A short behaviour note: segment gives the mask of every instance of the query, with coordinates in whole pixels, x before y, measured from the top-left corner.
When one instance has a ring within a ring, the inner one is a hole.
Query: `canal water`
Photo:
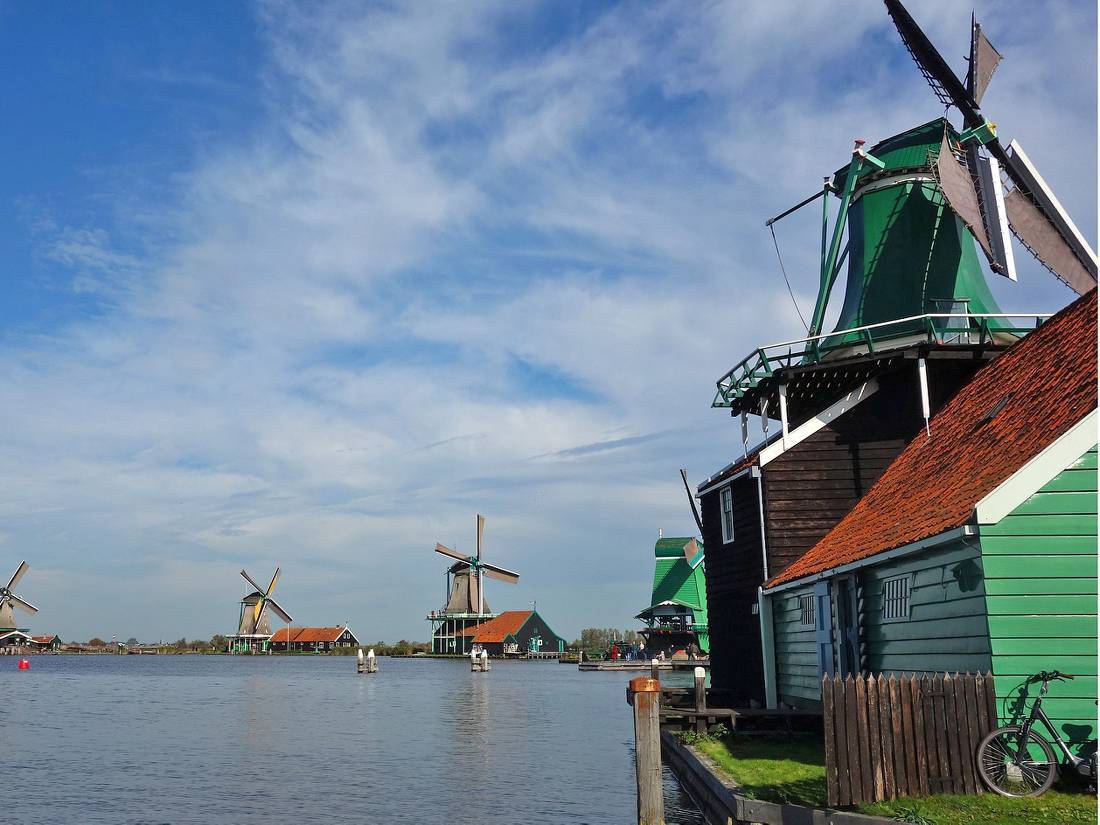
[[[625,698],[626,682],[638,673],[579,672],[575,666],[546,662],[494,662],[488,674],[471,673],[467,661],[381,658],[377,675],[358,675],[352,657],[102,656],[33,656],[28,671],[18,671],[16,657],[0,657],[0,753],[5,791],[4,820],[25,823],[351,823],[629,823],[636,820],[632,720]],[[695,825],[703,820],[666,770],[665,790],[667,822]]]

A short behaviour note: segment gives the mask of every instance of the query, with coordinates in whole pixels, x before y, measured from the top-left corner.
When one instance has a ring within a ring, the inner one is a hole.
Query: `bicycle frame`
[[[1050,734],[1053,741],[1063,753],[1067,761],[1076,769],[1080,769],[1088,760],[1072,753],[1066,743],[1042,708],[1042,699],[1048,690],[1048,682],[1044,680],[1039,695],[1033,704],[1029,718],[1021,727],[1018,742],[1018,753],[1027,755],[1027,742],[1030,732],[1037,721],[1043,722]]]

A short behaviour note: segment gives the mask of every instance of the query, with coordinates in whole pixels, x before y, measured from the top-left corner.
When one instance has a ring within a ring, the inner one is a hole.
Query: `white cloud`
[[[365,12],[358,5],[263,5],[257,18],[270,52],[263,88],[268,117],[246,136],[206,146],[171,203],[127,203],[133,232],[148,231],[151,251],[138,255],[99,226],[41,229],[45,254],[112,296],[103,312],[32,337],[8,336],[1,367],[4,558],[31,558],[25,593],[43,609],[35,625],[72,635],[205,636],[231,629],[240,564],[261,578],[279,561],[284,569],[280,600],[300,623],[350,620],[365,638],[425,637],[422,615],[442,598],[442,567],[429,551],[436,539],[471,546],[474,511],[487,512],[492,557],[524,574],[519,587],[489,592],[494,607],[522,606],[531,600],[569,637],[585,625],[626,625],[648,595],[650,544],[658,530],[688,532],[693,526],[675,470],[688,465],[696,479],[723,466],[738,451],[736,427],[708,406],[716,377],[755,345],[797,335],[800,329],[761,222],[807,194],[844,160],[854,136],[875,140],[939,114],[879,4],[718,4],[707,6],[624,4],[532,46],[513,43],[544,9],[503,4],[419,4]],[[1050,13],[999,5],[983,8],[987,29],[1008,55],[987,100],[1006,128],[1011,124],[1084,226],[1095,223],[1095,10],[1057,5]],[[814,225],[793,219],[779,233],[804,313],[814,299]],[[941,1],[914,4],[913,12],[948,53],[966,38],[967,15]],[[1067,297],[1033,266],[1018,300],[1058,303]],[[105,607],[95,620],[73,595],[91,575]]]

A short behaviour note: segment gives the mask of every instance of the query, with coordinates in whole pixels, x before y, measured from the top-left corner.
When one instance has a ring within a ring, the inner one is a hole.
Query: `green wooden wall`
[[[1043,705],[1064,738],[1078,744],[1096,736],[1097,698],[1097,454],[1095,446],[997,524],[980,526],[993,671],[1003,720],[1015,717],[1025,678],[1039,671],[1055,669],[1078,676],[1074,681],[1053,685]],[[1038,686],[1029,689],[1033,697]]]
[[[816,649],[816,634],[814,626],[801,627],[800,596],[813,595],[813,586],[778,593],[772,600],[775,647],[776,679],[776,693],[778,701],[800,708],[815,708],[821,705],[821,680]]]
[[[985,616],[986,598],[978,541],[963,539],[869,567],[861,571],[862,597],[861,616],[864,672],[886,673],[987,671],[990,667],[990,647]],[[908,620],[882,620],[883,580],[901,575],[910,575],[910,612]]]

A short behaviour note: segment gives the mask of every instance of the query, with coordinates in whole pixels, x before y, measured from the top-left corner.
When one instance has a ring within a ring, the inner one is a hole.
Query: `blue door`
[[[819,581],[814,586],[816,633],[816,640],[818,656],[819,676],[828,675],[833,675],[835,671],[835,663],[833,636],[832,606],[829,581]]]

